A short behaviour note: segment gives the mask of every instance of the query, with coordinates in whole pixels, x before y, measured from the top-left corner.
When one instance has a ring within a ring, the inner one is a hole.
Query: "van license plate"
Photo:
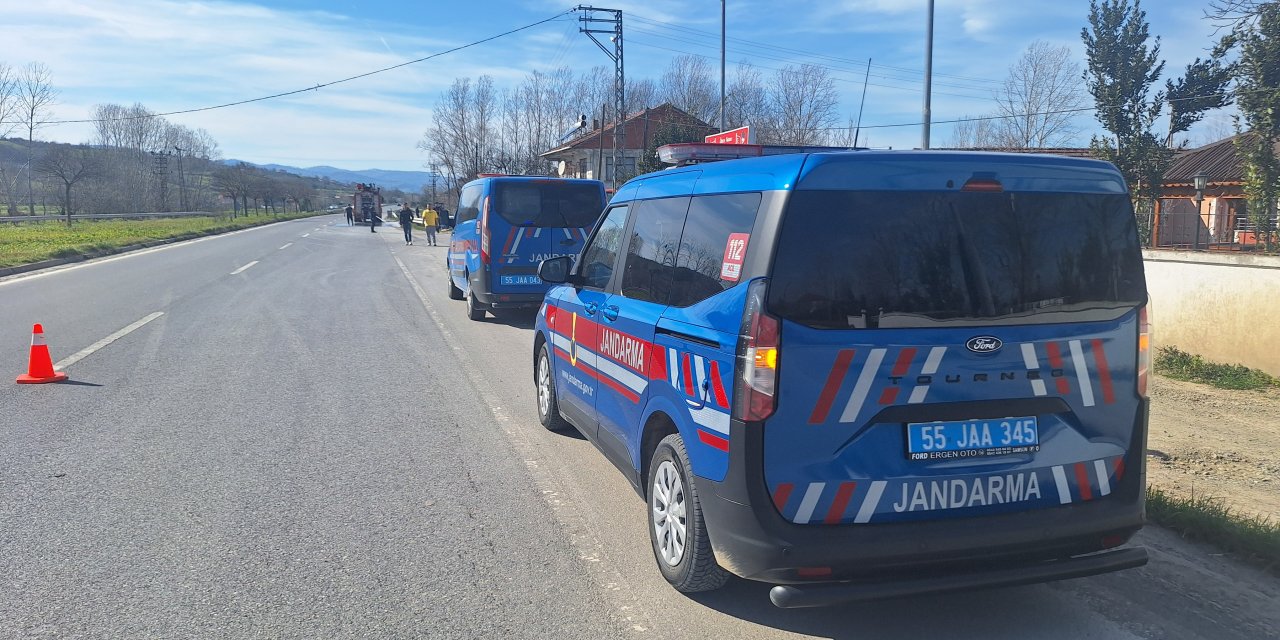
[[[957,458],[972,458],[1034,452],[1039,450],[1037,417],[1008,417],[996,419],[945,421],[907,424],[908,458],[912,460],[935,460]]]
[[[500,277],[500,284],[505,285],[538,285],[543,283],[538,276],[530,275],[505,275]]]

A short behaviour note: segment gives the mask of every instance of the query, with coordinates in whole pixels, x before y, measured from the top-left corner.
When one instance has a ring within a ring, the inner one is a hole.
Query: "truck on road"
[[[357,183],[352,199],[352,205],[354,212],[354,221],[358,224],[363,224],[368,222],[370,218],[374,218],[374,225],[381,225],[383,221],[380,213],[383,203],[380,187],[373,184]]]

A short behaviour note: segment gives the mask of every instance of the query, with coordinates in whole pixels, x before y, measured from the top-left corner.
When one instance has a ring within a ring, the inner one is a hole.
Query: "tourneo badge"
[[[981,354],[994,353],[1000,350],[1003,344],[1001,340],[993,336],[976,336],[969,339],[966,343],[966,348],[972,352]]]

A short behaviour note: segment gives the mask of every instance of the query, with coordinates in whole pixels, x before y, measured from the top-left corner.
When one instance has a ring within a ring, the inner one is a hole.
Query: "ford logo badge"
[[[966,343],[966,348],[972,352],[983,354],[996,352],[1001,349],[1003,343],[1000,339],[993,336],[977,336],[969,339]]]

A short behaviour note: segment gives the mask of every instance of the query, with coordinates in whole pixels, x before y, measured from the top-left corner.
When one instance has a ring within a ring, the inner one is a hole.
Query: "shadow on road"
[[[694,602],[734,617],[790,632],[835,639],[872,638],[1075,638],[1060,622],[1079,614],[1062,605],[1049,588],[1042,586],[1005,588],[946,595],[924,596],[810,609],[779,609],[772,604],[768,595],[772,585],[740,579],[734,579],[719,591],[689,596]]]
[[[59,385],[68,386],[66,385],[77,386],[101,387],[105,385],[85,381],[73,380],[66,380],[58,383]]]

